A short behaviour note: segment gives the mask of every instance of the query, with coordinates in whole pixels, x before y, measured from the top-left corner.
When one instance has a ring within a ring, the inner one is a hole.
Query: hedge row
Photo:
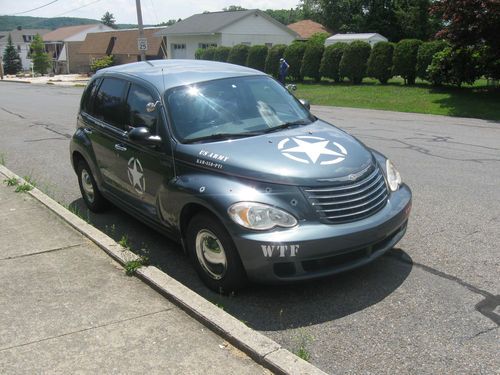
[[[384,84],[395,75],[401,76],[407,84],[414,84],[417,77],[437,85],[445,83],[459,85],[463,82],[474,82],[481,74],[481,56],[468,50],[452,50],[445,41],[424,42],[414,39],[406,39],[395,44],[387,42],[378,42],[373,48],[366,42],[356,41],[349,44],[343,43],[336,43],[325,48],[321,42],[294,42],[289,45],[275,45],[270,49],[262,45],[237,45],[233,47],[212,47],[196,50],[195,59],[220,61],[247,66],[260,70],[277,77],[280,58],[285,58],[289,65],[288,75],[292,80],[301,81],[306,77],[319,81],[324,77],[340,82],[345,78],[358,85],[366,77],[372,77]]]

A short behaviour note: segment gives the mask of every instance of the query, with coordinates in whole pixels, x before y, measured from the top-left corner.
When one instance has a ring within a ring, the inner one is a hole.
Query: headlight
[[[266,230],[271,229],[277,226],[289,228],[297,225],[297,221],[295,217],[284,211],[265,204],[250,202],[240,202],[229,206],[228,213],[232,220],[243,227],[256,230]]]
[[[400,174],[395,167],[392,162],[388,159],[386,161],[386,166],[387,178],[389,186],[391,191],[396,191],[399,187],[402,181],[401,178]]]

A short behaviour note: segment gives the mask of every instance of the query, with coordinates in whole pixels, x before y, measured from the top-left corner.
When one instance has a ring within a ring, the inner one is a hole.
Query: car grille
[[[342,182],[334,186],[318,188],[305,188],[303,189],[309,201],[316,210],[323,221],[333,224],[343,223],[355,221],[371,216],[385,206],[388,198],[388,192],[384,176],[380,169],[377,165],[373,165],[361,176],[356,181]]]

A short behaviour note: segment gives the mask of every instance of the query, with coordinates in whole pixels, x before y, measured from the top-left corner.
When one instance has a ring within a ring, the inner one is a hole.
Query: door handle
[[[127,149],[127,148],[121,144],[115,144],[114,146],[115,150],[123,152],[128,150]]]
[[[83,128],[84,133],[90,135],[93,133],[92,129],[88,128]]]

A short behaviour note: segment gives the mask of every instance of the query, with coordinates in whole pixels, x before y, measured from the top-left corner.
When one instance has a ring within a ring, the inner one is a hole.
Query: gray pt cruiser
[[[181,244],[190,257],[200,277],[210,289],[225,293],[237,290],[250,281],[281,283],[327,276],[369,263],[393,247],[404,236],[411,207],[411,192],[392,163],[380,153],[366,147],[354,137],[310,114],[307,103],[298,100],[274,79],[256,70],[224,63],[190,60],[162,60],[129,64],[100,70],[90,81],[82,96],[76,130],[70,146],[71,160],[77,176],[83,199],[90,210],[100,212],[113,203]]]

